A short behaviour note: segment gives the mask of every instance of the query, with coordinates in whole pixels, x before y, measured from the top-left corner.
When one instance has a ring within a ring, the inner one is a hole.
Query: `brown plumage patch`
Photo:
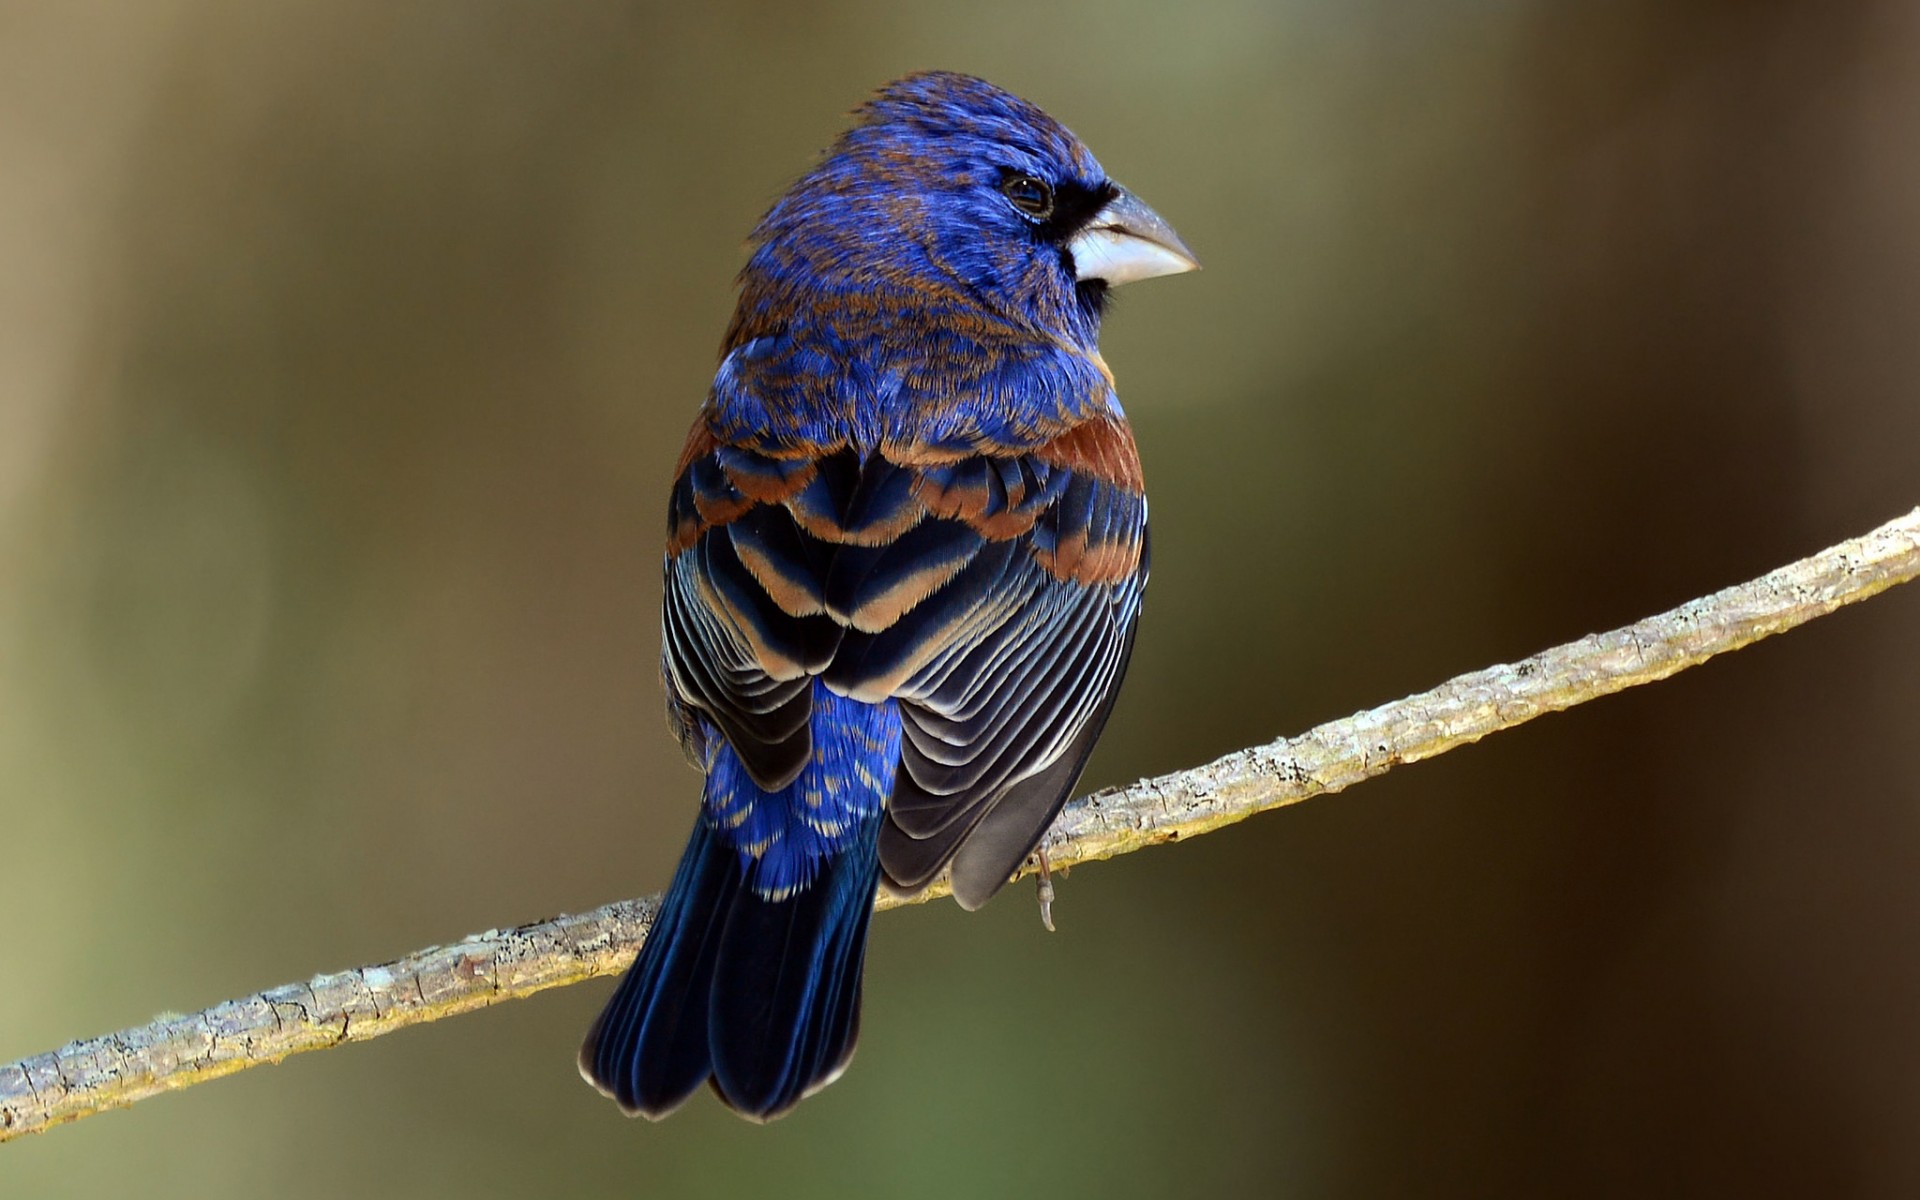
[[[783,503],[811,483],[817,472],[817,467],[811,462],[783,476],[772,473],[737,470],[726,470],[727,478],[738,492],[756,502],[770,504]]]
[[[1136,494],[1143,492],[1144,480],[1134,438],[1124,421],[1108,416],[1101,416],[1077,425],[1034,450],[1035,458],[1111,484]]]
[[[756,506],[757,502],[748,497],[737,495],[730,497],[707,497],[696,492],[694,502],[698,515],[707,528],[729,524],[750,509]]]
[[[774,472],[735,470],[726,472],[733,496],[695,496],[696,514],[681,518],[667,539],[670,557],[690,548],[709,529],[727,525],[758,504],[787,504],[797,525],[808,535],[830,543],[868,546],[885,545],[928,516],[961,520],[992,542],[1027,536],[1044,510],[1020,507],[1026,492],[1024,481],[1010,485],[1002,503],[994,505],[993,484],[983,478],[940,484],[922,475],[911,498],[882,520],[852,532],[842,526],[838,517],[792,501],[815,479],[816,469],[807,464],[784,477]],[[1142,471],[1134,440],[1123,420],[1104,415],[1073,426],[1026,452],[1033,458],[1137,495],[1143,491]],[[1087,585],[1116,583],[1137,571],[1141,551],[1136,538],[1121,537],[1090,543],[1084,529],[1048,550],[1034,549],[1036,560],[1055,577]],[[750,570],[783,610],[797,616],[819,611],[817,598],[757,556],[748,555]],[[908,581],[859,616],[858,627],[885,627],[945,580],[938,573]],[[970,456],[968,452],[918,443],[884,445],[880,452],[892,462],[909,467],[945,465]],[[677,470],[680,474],[721,445],[703,418],[693,429]],[[795,454],[818,454],[816,447]]]
[[[798,618],[820,614],[826,611],[816,580],[804,574],[795,575],[772,557],[753,539],[735,537],[732,543],[735,553],[768,597],[787,615]]]
[[[836,544],[869,547],[889,544],[926,517],[928,511],[924,504],[911,501],[900,505],[887,519],[866,525],[855,531],[850,531],[843,526],[837,516],[797,505],[790,508],[795,523],[806,533],[823,541]]]
[[[879,447],[880,453],[891,462],[902,466],[913,467],[944,466],[969,457],[975,452],[970,448],[932,445],[916,438],[890,438],[883,439]]]
[[[1055,550],[1035,546],[1032,552],[1036,561],[1055,578],[1088,586],[1118,584],[1138,572],[1140,560],[1140,542],[1133,538],[1111,539],[1090,544],[1085,531],[1062,540]]]
[[[673,472],[673,478],[678,480],[694,462],[713,453],[720,444],[707,423],[706,415],[703,411],[693,425]]]
[[[670,559],[676,557],[697,543],[708,526],[696,515],[690,515],[682,518],[676,522],[668,538],[667,555]]]
[[[925,567],[906,576],[882,593],[870,599],[851,612],[832,614],[841,622],[863,632],[876,633],[889,628],[954,577],[971,560],[954,559]]]
[[[759,504],[783,504],[813,481],[818,468],[811,460],[782,475],[778,471],[723,470],[733,495],[724,497],[693,495],[696,513],[682,516],[670,531],[667,544],[668,557],[676,556],[692,546],[706,530],[728,524]],[[696,463],[715,454],[724,445],[703,413],[697,418],[675,467],[674,478],[680,481]],[[813,458],[816,452],[811,448],[767,456],[777,459]]]
[[[1037,508],[1020,510],[1010,507],[1024,498],[1024,488],[1009,493],[1009,506],[990,514],[986,512],[992,495],[986,482],[959,483],[943,487],[923,477],[916,494],[933,516],[963,521],[989,540],[1002,541],[1029,533],[1042,510]]]

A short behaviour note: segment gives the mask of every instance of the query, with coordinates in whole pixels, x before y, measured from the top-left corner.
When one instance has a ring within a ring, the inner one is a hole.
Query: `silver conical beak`
[[[1198,270],[1201,265],[1168,223],[1131,193],[1121,189],[1068,244],[1078,281],[1102,280],[1112,287],[1143,279]]]

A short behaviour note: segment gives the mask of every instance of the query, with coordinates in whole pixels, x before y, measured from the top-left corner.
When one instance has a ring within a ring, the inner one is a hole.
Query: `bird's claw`
[[[1048,856],[1043,846],[1037,851],[1038,869],[1037,896],[1042,924],[1048,932],[1056,932],[1056,928],[1052,919],[1051,908],[1055,895]]]

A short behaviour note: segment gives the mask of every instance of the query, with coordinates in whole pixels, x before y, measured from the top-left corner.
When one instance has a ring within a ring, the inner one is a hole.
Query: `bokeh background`
[[[1156,575],[1131,679],[1088,780],[1104,784],[1187,766],[1716,589],[1868,528],[1920,502],[1920,4],[1586,0],[612,4],[7,0],[0,27],[0,1060],[437,941],[660,888],[689,826],[697,786],[664,728],[657,682],[657,548],[668,470],[711,370],[747,228],[873,85],[928,65],[980,72],[1053,110],[1188,237],[1207,272],[1127,291],[1106,336],[1153,485]],[[611,985],[595,983],[223,1081],[0,1148],[5,1196],[1366,1196],[1855,1195],[1920,1194],[1920,593],[1910,588],[1699,670],[1212,837],[1074,873],[1047,937],[1024,887],[972,918],[943,903],[875,922],[862,1053],[845,1079],[772,1128],[746,1126],[703,1096],[665,1125],[626,1122],[575,1077],[574,1046]]]

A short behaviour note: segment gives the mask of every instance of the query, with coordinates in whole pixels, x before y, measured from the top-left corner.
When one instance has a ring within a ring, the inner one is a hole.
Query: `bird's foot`
[[[1037,896],[1042,924],[1048,932],[1057,932],[1050,913],[1055,894],[1048,855],[1045,847],[1037,849],[1038,869]]]

